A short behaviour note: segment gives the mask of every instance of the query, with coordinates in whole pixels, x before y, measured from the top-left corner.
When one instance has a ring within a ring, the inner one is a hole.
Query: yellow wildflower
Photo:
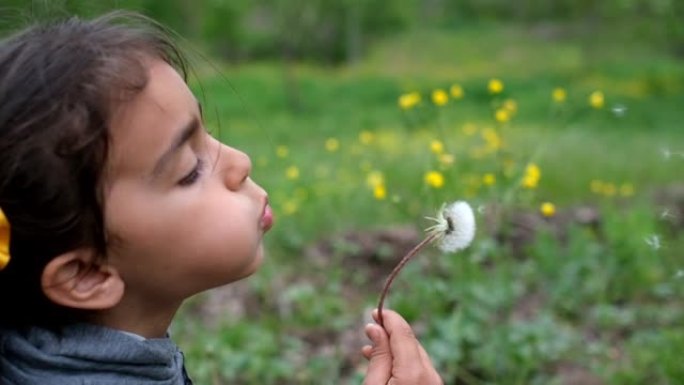
[[[464,91],[461,85],[457,84],[453,84],[450,88],[450,93],[451,97],[458,100],[458,99],[462,99],[464,95]]]
[[[339,140],[335,138],[328,138],[325,143],[325,147],[327,151],[332,152],[336,152],[339,148]]]
[[[556,103],[564,103],[567,97],[567,94],[565,89],[560,87],[556,87],[552,92],[552,100]]]
[[[490,94],[498,94],[502,92],[504,88],[504,85],[502,81],[496,78],[493,78],[489,80],[488,85],[488,90]]]
[[[602,192],[603,188],[603,182],[600,180],[595,179],[590,182],[590,190],[592,193],[599,194]]]
[[[411,93],[407,93],[400,96],[398,102],[400,109],[407,110],[412,108],[419,104],[421,100],[421,95],[417,92],[413,92]]]
[[[291,215],[297,212],[299,207],[297,203],[293,200],[290,200],[285,202],[283,206],[283,210],[284,214],[289,215]]]
[[[379,200],[383,200],[386,198],[387,194],[386,188],[384,184],[377,184],[373,189],[373,194],[375,199]]]
[[[533,189],[537,187],[538,183],[538,179],[528,176],[524,176],[522,182],[522,186],[525,188],[529,189]]]
[[[374,188],[380,185],[384,185],[385,181],[384,176],[381,171],[373,171],[368,174],[366,178],[366,182],[369,186]]]
[[[516,111],[517,113],[517,102],[512,99],[508,99],[504,101],[503,105],[503,109],[507,110],[511,115],[515,114]]]
[[[605,102],[604,98],[604,94],[600,91],[596,91],[592,92],[589,98],[589,103],[592,107],[596,109],[600,109],[603,108]]]
[[[485,140],[487,149],[491,151],[495,151],[502,148],[503,143],[501,138],[497,131],[491,128],[485,128],[482,132],[482,138]]]
[[[443,143],[439,140],[432,140],[430,144],[430,150],[434,153],[438,155],[444,152],[444,147]]]
[[[362,131],[359,135],[359,141],[364,145],[368,145],[372,143],[374,139],[374,135],[372,132],[368,131]]]
[[[540,209],[541,214],[545,217],[551,217],[555,215],[556,211],[555,205],[549,202],[545,202],[541,204]]]
[[[10,226],[8,221],[3,211],[0,208],[0,270],[4,269],[10,261],[10,251],[9,247],[10,239]]]
[[[454,163],[455,159],[454,155],[445,153],[439,155],[439,161],[442,165],[446,166],[451,165]]]
[[[495,184],[496,182],[496,176],[492,173],[485,173],[482,179],[482,183],[487,186],[490,186]]]
[[[522,181],[522,185],[524,188],[531,189],[536,188],[538,184],[541,177],[541,173],[539,167],[533,163],[529,163],[526,167],[524,175]]]
[[[534,163],[529,163],[526,167],[526,174],[534,178],[535,178],[539,179],[541,175],[540,168]]]
[[[443,187],[445,182],[445,179],[442,173],[438,171],[430,171],[425,174],[424,179],[425,183],[429,186],[437,189]]]
[[[630,183],[625,183],[620,186],[619,191],[620,195],[624,197],[629,197],[634,195],[634,186]]]
[[[448,95],[444,90],[440,89],[437,89],[432,92],[432,101],[435,105],[440,106],[444,106],[448,101]]]
[[[286,175],[287,179],[294,180],[299,178],[300,174],[299,168],[296,166],[291,166],[286,169]]]
[[[509,121],[510,119],[510,113],[507,109],[499,108],[495,113],[495,118],[497,122],[501,123],[505,123]]]
[[[603,184],[602,193],[604,195],[610,197],[614,196],[617,192],[617,190],[616,186],[612,183],[605,183]]]
[[[288,147],[283,145],[279,145],[276,149],[276,155],[280,158],[285,158],[289,155],[289,151]]]

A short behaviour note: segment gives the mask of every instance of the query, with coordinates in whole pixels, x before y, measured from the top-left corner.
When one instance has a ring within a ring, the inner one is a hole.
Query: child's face
[[[118,269],[126,285],[124,299],[129,305],[147,303],[161,306],[176,303],[195,293],[251,275],[259,266],[263,257],[262,238],[271,225],[272,220],[266,192],[249,178],[251,163],[247,155],[212,138],[203,128],[197,101],[177,72],[167,64],[157,60],[149,63],[149,81],[145,89],[133,99],[117,109],[111,125],[111,147],[104,182],[105,223],[108,234],[108,263]]]

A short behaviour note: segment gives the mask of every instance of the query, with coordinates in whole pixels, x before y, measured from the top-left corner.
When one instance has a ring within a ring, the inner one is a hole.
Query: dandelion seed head
[[[669,148],[666,147],[661,149],[661,151],[663,158],[667,161],[671,159],[676,157],[684,159],[684,152],[682,151],[674,151]]]
[[[665,160],[670,160],[673,156],[674,154],[672,150],[666,147],[664,148],[662,148],[661,151],[662,155]]]
[[[472,241],[474,237],[476,227],[474,214],[470,205],[464,201],[456,201],[441,208],[436,218],[429,218],[437,223],[427,229],[428,232],[437,236],[438,247],[445,252],[455,252],[466,248]]]
[[[667,148],[663,148],[661,151],[665,159],[669,159],[671,157],[671,153],[669,149]]]
[[[657,250],[661,248],[660,236],[653,234],[648,236],[643,240],[646,242],[647,246],[648,244],[652,249]]]
[[[669,209],[666,209],[661,213],[660,218],[664,220],[669,219],[675,218],[674,217],[674,216],[670,211]]]
[[[627,108],[627,107],[621,104],[617,104],[612,107],[612,113],[617,117],[622,117],[626,114]]]
[[[684,269],[680,269],[675,273],[675,277],[676,279],[680,279],[684,278]]]

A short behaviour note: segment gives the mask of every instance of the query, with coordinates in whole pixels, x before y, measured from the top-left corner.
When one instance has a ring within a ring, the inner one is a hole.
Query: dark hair
[[[57,326],[80,316],[76,311],[59,307],[46,298],[41,287],[41,274],[46,264],[59,254],[83,247],[93,248],[96,258],[106,258],[107,235],[104,228],[101,186],[103,171],[107,158],[109,137],[108,126],[113,108],[122,101],[132,97],[143,89],[147,82],[146,58],[159,58],[174,66],[185,79],[187,72],[184,58],[163,27],[146,17],[132,13],[114,12],[93,20],[75,18],[33,26],[0,42],[0,207],[6,215],[11,227],[10,262],[0,275],[0,327],[15,327],[32,325]]]

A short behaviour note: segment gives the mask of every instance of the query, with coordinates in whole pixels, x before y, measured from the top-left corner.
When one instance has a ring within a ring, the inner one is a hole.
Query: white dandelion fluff
[[[433,242],[438,242],[438,247],[445,252],[454,252],[466,248],[473,240],[475,233],[475,217],[472,209],[470,205],[463,201],[457,201],[447,205],[443,205],[435,218],[427,218],[436,222],[426,230],[428,234],[423,240],[406,254],[392,271],[388,277],[382,289],[378,306],[378,323],[383,326],[382,308],[392,282],[404,265],[424,247]]]
[[[676,157],[679,158],[684,158],[684,151],[677,151],[667,148],[662,148],[661,151],[663,156],[665,160],[669,160]]]
[[[653,250],[657,250],[661,248],[661,245],[660,238],[657,234],[653,234],[644,238],[644,240],[648,246],[650,246]]]
[[[438,243],[438,247],[445,252],[453,252],[461,250],[467,247],[472,241],[474,237],[476,228],[474,212],[469,204],[464,201],[457,201],[442,207],[436,218],[427,218],[437,223],[426,230],[429,234],[434,234]]]

